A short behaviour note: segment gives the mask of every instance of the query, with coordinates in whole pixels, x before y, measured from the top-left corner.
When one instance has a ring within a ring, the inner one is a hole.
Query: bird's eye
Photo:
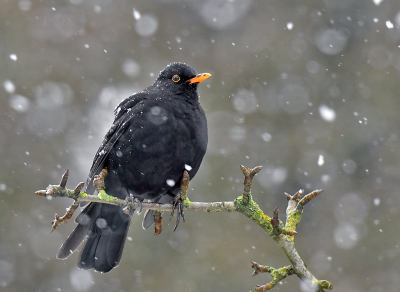
[[[180,79],[179,75],[174,75],[172,78],[173,81],[175,82],[179,82],[180,80]]]

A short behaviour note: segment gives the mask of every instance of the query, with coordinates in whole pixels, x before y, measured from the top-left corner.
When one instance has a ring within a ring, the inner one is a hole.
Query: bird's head
[[[153,85],[160,89],[165,90],[172,94],[180,94],[185,93],[189,96],[197,93],[197,85],[212,75],[208,73],[204,73],[198,74],[196,70],[192,67],[184,63],[175,62],[169,65],[161,71]]]

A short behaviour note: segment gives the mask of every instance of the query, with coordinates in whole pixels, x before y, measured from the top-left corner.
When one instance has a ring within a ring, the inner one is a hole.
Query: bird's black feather
[[[123,199],[132,196],[140,201],[147,199],[152,201],[165,203],[172,202],[174,196],[178,194],[183,171],[188,170],[191,179],[197,173],[207,147],[207,124],[205,115],[199,101],[196,83],[187,82],[198,74],[192,67],[182,63],[173,63],[161,71],[155,82],[143,91],[123,100],[115,110],[115,118],[95,156],[86,183],[86,191],[91,194],[95,191],[92,185],[94,177],[104,168],[109,169],[105,181],[105,189],[108,194]],[[82,240],[87,236],[86,243],[80,254],[78,266],[84,269],[92,268],[101,272],[107,272],[119,264],[129,227],[129,216],[123,213],[119,207],[91,202],[75,220],[79,224],[60,249],[57,255],[60,258],[66,258],[77,248]],[[147,228],[155,221],[150,211],[145,218],[142,226]],[[178,75],[179,79],[173,79],[173,75]]]

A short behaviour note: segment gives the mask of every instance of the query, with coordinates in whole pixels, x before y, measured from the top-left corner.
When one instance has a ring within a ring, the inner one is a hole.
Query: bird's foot
[[[135,204],[139,204],[140,206],[139,214],[142,210],[142,202],[141,202],[136,198],[135,198],[131,195],[129,196],[127,196],[125,200],[123,205],[121,207],[124,212],[129,215],[130,219],[134,213],[135,209],[133,206]],[[130,202],[130,207],[129,205]]]
[[[173,205],[172,210],[170,217],[170,221],[174,215],[176,209],[177,211],[177,218],[174,230],[174,232],[179,224],[181,216],[183,220],[185,223],[185,219],[183,209],[183,202],[180,196],[175,196],[172,205]]]

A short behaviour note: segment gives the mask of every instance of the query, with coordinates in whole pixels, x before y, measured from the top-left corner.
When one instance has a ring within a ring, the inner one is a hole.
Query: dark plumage
[[[154,83],[143,91],[123,100],[115,110],[115,118],[113,124],[96,154],[86,183],[87,193],[94,193],[93,178],[104,168],[108,168],[108,174],[105,179],[105,191],[110,195],[123,199],[132,196],[140,201],[148,199],[154,202],[170,203],[179,192],[181,178],[185,169],[189,172],[190,178],[194,177],[198,170],[206,150],[208,138],[206,117],[200,104],[197,88],[197,84],[209,77],[209,73],[199,74],[191,66],[181,63],[172,63],[162,70]],[[81,252],[77,266],[84,269],[92,268],[101,272],[107,272],[119,264],[130,223],[129,216],[123,213],[120,207],[104,204],[90,203],[75,220],[78,225],[59,250],[57,258],[66,259],[80,244],[87,235],[87,240]],[[144,218],[143,227],[147,228],[155,221],[150,210]]]

